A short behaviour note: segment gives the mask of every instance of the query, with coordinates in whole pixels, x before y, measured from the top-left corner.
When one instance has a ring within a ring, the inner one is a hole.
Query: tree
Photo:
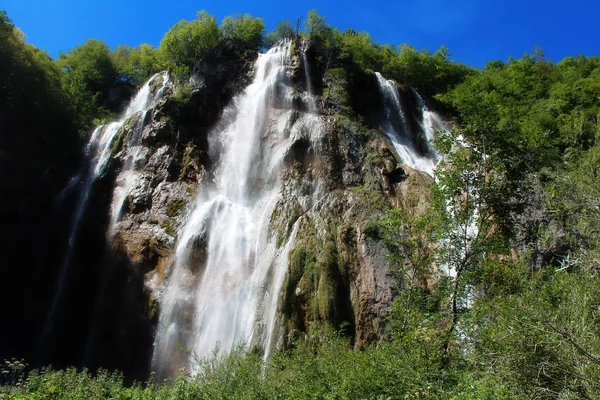
[[[113,62],[110,50],[104,41],[89,39],[83,44],[78,46],[66,53],[61,53],[56,61],[63,73],[63,84],[68,95],[76,117],[76,124],[82,133],[86,131],[94,124],[94,119],[106,117],[110,112],[117,112],[121,106],[120,102],[110,102],[108,94],[111,87],[118,81],[119,73]]]
[[[440,233],[439,228],[439,215],[433,206],[421,215],[409,216],[404,210],[398,209],[392,210],[387,218],[379,223],[380,235],[383,242],[387,249],[392,271],[401,292],[400,304],[394,304],[395,315],[401,314],[400,321],[392,321],[400,333],[407,329],[415,308],[419,308],[419,303],[423,302],[423,295],[427,290],[428,282],[436,278],[435,265],[439,252],[438,242]]]
[[[172,27],[162,38],[158,51],[161,59],[164,66],[171,69],[181,76],[188,74],[198,61],[198,60],[211,54],[220,42],[221,38],[221,34],[215,18],[204,11],[200,11],[197,15],[197,19],[190,22],[182,20]]]
[[[150,45],[145,43],[135,48],[130,46],[121,45],[111,52],[112,61],[118,73],[118,80],[131,85],[134,87],[138,87],[143,83],[151,76],[155,73],[160,71],[160,66],[155,49]]]
[[[327,31],[331,29],[325,22],[325,17],[319,15],[316,10],[309,10],[307,18],[305,24],[306,33],[311,37],[317,37],[323,34]]]
[[[283,20],[278,23],[273,31],[268,34],[265,38],[265,47],[272,47],[277,41],[287,39],[292,39],[296,37],[296,33],[294,29],[290,23],[286,20]]]
[[[244,15],[238,15],[234,17],[230,16],[224,18],[221,24],[220,29],[224,39],[229,41],[239,48],[242,53],[249,52],[258,52],[263,46],[263,37],[265,28],[263,20],[260,18],[255,18],[248,14]]]
[[[71,120],[72,116],[69,109],[69,102],[61,82],[61,72],[47,53],[25,42],[25,36],[12,22],[5,11],[0,11],[0,63],[2,70],[0,77],[0,124],[4,133],[0,136],[0,148],[14,152],[25,152],[30,156],[38,159],[49,158],[61,159],[61,155],[70,153],[79,142]]]
[[[457,145],[457,132],[450,135],[438,137],[436,146],[441,153],[445,153],[444,159],[438,166],[435,173],[436,180],[434,208],[441,217],[439,221],[442,235],[440,256],[438,262],[447,268],[452,284],[450,296],[451,310],[451,318],[447,333],[452,334],[458,323],[460,312],[467,306],[468,286],[475,288],[487,257],[491,255],[496,256],[506,251],[506,241],[497,216],[501,211],[497,199],[502,193],[502,176],[498,176],[493,167],[494,163],[484,151],[473,146]]]

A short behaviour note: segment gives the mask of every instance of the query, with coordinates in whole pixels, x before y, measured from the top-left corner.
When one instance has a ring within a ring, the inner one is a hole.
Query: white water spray
[[[76,177],[68,184],[68,188],[74,187],[80,182],[81,188],[76,203],[72,221],[70,227],[68,240],[64,258],[60,268],[54,296],[49,310],[44,329],[43,336],[46,337],[52,330],[58,306],[61,302],[66,285],[68,274],[77,240],[81,223],[87,207],[88,202],[94,183],[104,172],[111,155],[113,141],[123,124],[132,116],[153,107],[159,97],[158,93],[152,93],[151,84],[156,75],[145,83],[132,100],[124,113],[118,121],[97,127],[93,132],[86,148],[86,161]]]
[[[305,76],[305,80],[306,88],[308,96],[307,101],[309,110],[312,113],[316,112],[316,106],[313,94],[311,82],[311,78],[310,67],[306,53],[308,49],[308,41],[304,39],[302,41],[302,48],[301,52],[304,72]]]
[[[148,153],[148,149],[142,145],[142,133],[144,126],[144,121],[148,112],[164,95],[167,89],[170,85],[170,78],[168,72],[163,72],[156,75],[148,81],[140,91],[130,106],[130,108],[140,113],[136,119],[132,121],[131,132],[127,139],[123,166],[120,173],[117,177],[111,207],[111,218],[108,232],[109,236],[114,234],[115,227],[121,216],[124,204],[145,165]],[[160,88],[152,90],[153,82],[160,84]]]
[[[211,355],[216,347],[225,353],[238,344],[257,346],[267,353],[276,344],[273,332],[277,323],[278,298],[288,265],[288,254],[296,232],[296,225],[283,245],[277,246],[272,230],[273,211],[282,197],[282,184],[280,176],[285,156],[299,135],[305,135],[314,121],[305,116],[299,117],[292,107],[293,92],[290,80],[290,42],[285,42],[260,55],[255,65],[255,76],[251,85],[224,110],[222,119],[213,130],[209,139],[211,158],[218,159],[213,185],[201,185],[194,210],[180,233],[172,271],[162,296],[159,324],[155,341],[153,368],[161,379],[183,367],[192,372],[198,368],[188,354],[201,358]]]
[[[437,155],[427,142],[427,154],[420,154],[415,143],[416,137],[410,134],[405,114],[401,103],[400,98],[396,84],[390,80],[386,80],[378,71],[376,75],[384,103],[385,116],[384,127],[386,133],[402,161],[411,168],[425,172],[432,176],[437,162]],[[433,139],[433,130],[427,131],[428,123],[423,123],[428,142]]]

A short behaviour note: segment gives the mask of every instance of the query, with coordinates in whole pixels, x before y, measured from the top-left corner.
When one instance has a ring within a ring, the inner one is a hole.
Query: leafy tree
[[[94,120],[108,116],[112,112],[118,112],[122,102],[112,102],[109,98],[109,89],[118,81],[119,75],[111,56],[111,52],[105,42],[89,38],[84,44],[78,46],[66,53],[61,53],[57,60],[57,64],[63,72],[63,85],[68,95],[76,117],[76,124],[82,132],[87,130],[94,124]]]
[[[160,71],[160,64],[158,59],[156,50],[150,45],[145,43],[135,48],[129,46],[121,45],[111,52],[112,61],[118,73],[118,80],[129,84],[135,87],[139,87],[143,83],[155,73]]]
[[[318,37],[327,33],[331,28],[327,25],[325,21],[325,17],[318,14],[316,10],[310,10],[307,15],[305,26],[306,33],[311,37]]]
[[[200,11],[197,15],[196,19],[192,21],[186,21],[182,20],[172,27],[163,37],[158,49],[159,57],[162,61],[162,65],[173,70],[178,74],[183,75],[188,74],[195,65],[198,60],[211,54],[220,42],[221,38],[221,34],[215,18],[204,11]]]
[[[60,159],[62,155],[71,153],[78,142],[71,119],[71,115],[68,105],[68,99],[61,82],[61,73],[48,54],[25,42],[25,35],[15,27],[5,11],[0,11],[0,63],[4,71],[0,75],[0,124],[6,134],[0,135],[0,149],[22,152],[39,159],[50,158]]]
[[[229,16],[223,19],[220,28],[224,39],[234,44],[243,55],[250,53],[254,53],[260,50],[263,46],[263,38],[265,27],[262,18],[256,18],[247,14],[245,15]]]
[[[466,331],[473,346],[469,359],[472,364],[483,371],[489,371],[512,384],[516,391],[525,394],[529,397],[568,398],[597,398],[600,393],[600,333],[598,329],[598,275],[572,274],[565,271],[546,270],[536,274],[517,292],[501,294],[474,304],[471,320]],[[516,270],[520,280],[528,279]]]
[[[290,23],[286,20],[283,20],[278,23],[273,31],[268,34],[265,38],[265,47],[270,47],[274,45],[277,41],[287,39],[293,39],[296,37],[296,33],[294,29]]]

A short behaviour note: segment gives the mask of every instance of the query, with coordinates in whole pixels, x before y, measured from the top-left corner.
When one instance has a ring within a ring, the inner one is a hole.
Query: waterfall
[[[405,113],[400,98],[396,84],[390,80],[386,80],[380,73],[376,72],[376,75],[384,105],[385,117],[383,125],[385,132],[403,163],[414,169],[422,171],[432,176],[437,162],[437,154],[431,147],[429,143],[425,143],[426,153],[422,154],[418,151],[417,142],[420,138],[409,130]],[[433,130],[427,131],[428,123],[422,123],[428,142],[433,139]],[[422,112],[425,112],[425,108],[422,108]]]
[[[278,218],[274,211],[278,203],[283,201],[281,173],[285,157],[294,142],[302,135],[315,135],[318,139],[320,132],[310,132],[315,120],[299,115],[292,107],[293,91],[291,84],[291,42],[287,41],[277,45],[264,54],[260,54],[256,62],[253,82],[225,108],[222,119],[211,132],[209,138],[209,155],[217,160],[213,183],[201,184],[194,209],[180,232],[173,265],[161,298],[161,307],[152,366],[159,378],[171,375],[181,367],[193,372],[199,367],[190,359],[210,356],[217,347],[224,353],[239,344],[261,348],[266,354],[275,344],[274,330],[277,323],[278,298],[288,265],[288,254],[297,229],[297,220],[285,244],[278,247],[272,229],[272,221]]]
[[[65,254],[59,272],[55,292],[47,317],[43,333],[44,338],[48,336],[52,330],[58,307],[62,299],[68,278],[68,274],[82,221],[94,183],[104,172],[112,153],[112,147],[115,138],[123,126],[132,116],[137,115],[139,120],[140,115],[155,105],[156,101],[161,97],[164,91],[152,91],[152,83],[159,73],[145,83],[132,100],[119,120],[106,125],[98,126],[92,134],[86,148],[84,164],[78,173],[61,193],[60,196],[64,196],[66,191],[81,186],[76,202],[73,217],[71,221]]]
[[[422,113],[422,123],[421,123],[425,136],[426,140],[430,143],[434,142],[436,133],[439,132],[446,134],[450,131],[438,114],[431,110],[423,98],[416,89],[412,88],[411,89],[416,98]],[[430,145],[429,149],[436,161],[439,161],[440,157],[436,150]]]
[[[311,83],[310,65],[309,65],[307,57],[306,52],[308,48],[308,42],[305,38],[302,41],[302,46],[301,53],[304,73],[305,75],[306,88],[308,96],[308,101],[307,99],[309,110],[312,112],[316,112],[316,106],[313,95]]]
[[[169,75],[167,71],[156,75],[145,85],[136,98],[145,99],[141,108],[141,112],[131,126],[131,132],[127,138],[123,167],[117,178],[111,206],[111,217],[108,231],[109,235],[114,234],[115,227],[121,216],[124,204],[145,165],[148,154],[148,148],[142,145],[142,133],[147,112],[154,106],[159,99],[163,97],[169,84]],[[152,95],[148,92],[153,82],[156,82],[156,86],[161,85],[159,89]]]

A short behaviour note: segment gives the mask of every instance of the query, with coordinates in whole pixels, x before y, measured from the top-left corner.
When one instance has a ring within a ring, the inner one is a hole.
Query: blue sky
[[[103,39],[111,47],[123,44],[135,46],[144,42],[157,46],[163,34],[180,19],[192,20],[198,10],[205,9],[220,21],[224,16],[240,13],[248,13],[263,18],[269,31],[282,19],[294,21],[310,9],[316,9],[330,24],[343,30],[368,31],[377,42],[393,44],[409,43],[418,49],[436,50],[441,44],[447,46],[455,60],[479,67],[484,66],[486,61],[520,56],[539,45],[550,59],[557,61],[568,55],[580,54],[591,55],[600,53],[599,29],[600,0],[530,0],[479,0],[456,0],[336,1],[250,1],[130,0],[0,0],[0,9],[6,9],[9,16],[25,33],[29,42],[57,57],[59,51],[66,51],[90,38]]]

